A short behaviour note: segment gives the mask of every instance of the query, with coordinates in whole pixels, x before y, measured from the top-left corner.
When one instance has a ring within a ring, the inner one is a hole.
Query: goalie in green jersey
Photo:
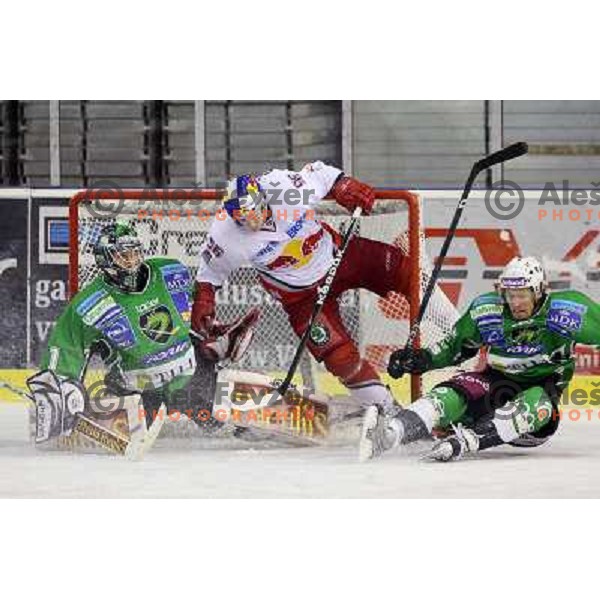
[[[53,438],[66,437],[72,433],[79,418],[90,415],[90,399],[82,384],[90,357],[98,353],[107,368],[101,391],[122,402],[132,398],[140,400],[129,413],[130,419],[146,414],[145,423],[129,424],[130,433],[140,427],[146,431],[162,408],[185,414],[202,426],[219,426],[212,415],[216,381],[215,362],[228,358],[237,361],[250,342],[257,315],[251,315],[229,325],[219,325],[213,338],[190,342],[191,301],[193,281],[187,267],[171,258],[144,258],[141,244],[133,227],[124,223],[111,223],[100,230],[94,248],[95,261],[101,273],[72,299],[59,318],[51,334],[40,372],[29,379],[28,383],[36,408],[36,441],[41,443]],[[93,417],[98,423],[98,413],[92,409]],[[87,422],[85,432],[92,426]]]
[[[496,292],[478,296],[458,321],[453,332],[432,349],[398,350],[391,355],[387,372],[396,379],[407,373],[421,374],[431,370],[456,365],[476,355],[482,347],[487,351],[487,364],[483,370],[463,372],[436,386],[406,409],[396,408],[387,415],[373,406],[366,411],[360,443],[360,459],[370,459],[399,445],[429,437],[434,428],[452,428],[454,432],[434,445],[428,457],[435,460],[447,461],[506,443],[521,446],[535,446],[544,442],[557,430],[559,413],[556,408],[560,396],[574,374],[573,348],[577,343],[600,347],[600,305],[578,291],[548,291],[544,270],[537,258],[514,258],[504,269],[498,280]]]

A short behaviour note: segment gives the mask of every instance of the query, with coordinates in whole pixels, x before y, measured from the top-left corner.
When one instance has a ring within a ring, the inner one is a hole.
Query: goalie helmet
[[[135,230],[130,224],[116,222],[103,228],[94,247],[94,253],[96,264],[104,273],[110,281],[125,292],[133,292],[139,290],[141,268],[143,264],[143,256],[142,247]]]
[[[260,214],[267,209],[266,194],[259,182],[257,177],[253,175],[243,175],[232,179],[228,183],[223,201],[223,205],[226,211],[235,221],[239,226],[243,226],[252,215]]]
[[[497,286],[500,294],[509,289],[531,289],[537,303],[544,296],[547,286],[545,271],[539,260],[534,257],[518,257],[512,259],[506,266],[499,277]]]

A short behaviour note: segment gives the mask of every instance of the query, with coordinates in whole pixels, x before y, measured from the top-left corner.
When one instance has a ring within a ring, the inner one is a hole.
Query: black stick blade
[[[508,161],[528,153],[528,146],[526,142],[518,142],[491,154],[477,162],[479,170],[484,170],[489,168],[494,165]]]

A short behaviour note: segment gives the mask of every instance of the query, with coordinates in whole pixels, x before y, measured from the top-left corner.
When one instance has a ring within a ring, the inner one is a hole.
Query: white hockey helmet
[[[506,290],[511,289],[522,289],[527,288],[532,290],[536,301],[539,301],[545,293],[547,286],[546,275],[543,267],[540,261],[534,257],[515,257],[505,267],[499,277],[497,284],[498,289],[501,293]]]

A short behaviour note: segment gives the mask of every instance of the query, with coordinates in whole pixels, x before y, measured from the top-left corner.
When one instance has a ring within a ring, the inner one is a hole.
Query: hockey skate
[[[381,406],[373,405],[367,408],[364,417],[359,448],[359,460],[363,462],[381,455],[385,452],[399,445],[400,440],[402,436],[402,423],[395,415],[396,411],[385,413]]]
[[[447,462],[455,460],[460,460],[465,454],[478,452],[479,446],[479,439],[476,433],[472,430],[459,425],[454,427],[454,433],[442,440],[436,443],[428,453],[423,458],[426,460],[432,460],[442,462]]]

